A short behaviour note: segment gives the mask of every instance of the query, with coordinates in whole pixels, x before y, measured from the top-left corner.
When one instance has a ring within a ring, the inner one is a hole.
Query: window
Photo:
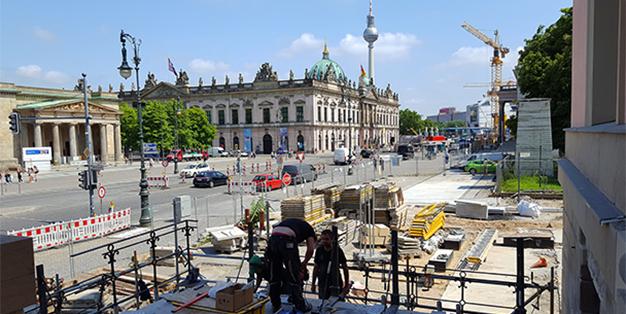
[[[225,123],[225,114],[224,110],[219,110],[218,113],[218,124],[220,125],[224,125]]]
[[[303,106],[297,106],[296,109],[296,122],[302,122],[304,121],[304,117]]]
[[[270,123],[270,108],[263,108],[263,123]]]
[[[324,122],[327,122],[328,120],[328,108],[324,108]]]
[[[317,112],[318,121],[322,121],[322,112],[321,110],[322,108],[318,106],[317,109],[318,109]]]
[[[335,110],[333,107],[331,110],[331,122],[335,122]]]
[[[344,108],[343,110],[343,121],[344,123],[347,122],[346,110]]]
[[[248,124],[252,124],[252,109],[250,108],[246,108],[245,111],[245,123]]]
[[[213,123],[212,118],[212,112],[213,111],[209,110],[207,111],[206,112],[206,113],[209,124],[212,124]]]
[[[239,124],[239,120],[238,111],[237,109],[232,109],[231,112],[232,120],[232,124]]]
[[[288,107],[281,107],[281,122],[283,123],[287,123],[289,121],[288,116]]]

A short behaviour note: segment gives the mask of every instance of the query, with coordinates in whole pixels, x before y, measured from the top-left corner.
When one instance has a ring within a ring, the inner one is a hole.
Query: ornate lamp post
[[[178,126],[178,117],[181,113],[180,108],[180,97],[178,97],[175,106],[176,106],[175,111],[175,148],[176,154],[174,157],[174,174],[178,174],[178,153],[179,147]],[[182,153],[181,151],[181,155],[182,157]]]
[[[349,145],[349,153],[350,159],[352,156],[352,133],[351,126],[352,118],[350,101],[349,96],[346,96],[345,88],[343,86],[341,90],[342,92],[342,103],[347,105],[348,122],[349,132]]]
[[[143,122],[142,115],[142,108],[139,79],[139,65],[141,61],[138,52],[141,41],[126,33],[122,30],[120,35],[120,39],[122,46],[122,64],[118,69],[120,74],[124,79],[128,79],[132,74],[133,68],[130,67],[127,61],[126,41],[128,40],[130,44],[132,44],[134,52],[133,60],[135,73],[136,73],[136,84],[137,88],[136,93],[135,105],[138,111],[139,132],[140,146],[140,169],[141,177],[139,185],[140,189],[139,196],[140,194],[141,216],[139,222],[141,226],[147,226],[151,225],[153,219],[149,201],[148,183],[146,177],[146,173],[144,151]]]

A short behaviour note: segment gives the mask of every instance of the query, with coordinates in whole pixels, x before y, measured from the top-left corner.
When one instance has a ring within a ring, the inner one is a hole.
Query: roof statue
[[[135,91],[136,87],[135,88],[135,84],[133,81],[131,84],[131,91]]]
[[[289,73],[289,80],[292,81],[294,80],[294,73],[290,68]]]
[[[198,86],[200,88],[202,88],[203,84],[203,80],[202,77],[199,77]]]
[[[124,92],[124,84],[122,83],[120,83],[119,90],[120,94],[122,92]]]
[[[113,92],[113,87],[110,83],[108,86],[108,92],[111,93]]]
[[[255,78],[255,82],[258,81],[276,81],[278,80],[276,72],[272,71],[272,66],[267,62],[262,64],[260,68],[257,72]]]
[[[84,87],[84,83],[83,79],[79,79],[78,78],[77,83],[74,88],[74,91],[82,91]]]
[[[227,88],[229,84],[229,77],[226,73],[225,78],[225,83],[224,83]]]
[[[239,73],[238,78],[238,82],[240,86],[242,86],[244,82],[244,79],[242,73]]]
[[[216,86],[216,80],[214,76],[212,76],[211,83],[212,81],[211,86],[214,87]]]
[[[176,80],[176,85],[179,86],[184,86],[189,85],[189,78],[185,70],[184,72],[183,69],[180,69],[179,73],[178,71],[178,76]]]
[[[101,94],[103,90],[101,85],[98,85],[98,87],[97,92]]]
[[[385,96],[388,97],[392,97],[393,95],[393,93],[389,82],[385,90]]]
[[[150,72],[148,72],[147,77],[144,84],[144,88],[147,89],[151,88],[157,85],[157,81],[154,74]]]
[[[308,68],[305,68],[304,78],[307,79],[309,76],[309,72]]]

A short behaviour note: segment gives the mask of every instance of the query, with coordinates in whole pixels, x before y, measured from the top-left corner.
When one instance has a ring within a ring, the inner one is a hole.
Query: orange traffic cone
[[[547,267],[547,261],[544,257],[540,257],[538,261],[533,264],[530,268],[540,268]]]

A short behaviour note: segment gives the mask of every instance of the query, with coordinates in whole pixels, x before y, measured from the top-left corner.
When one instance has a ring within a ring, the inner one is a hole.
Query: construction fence
[[[558,180],[558,167],[554,158],[533,159],[529,158],[520,158],[521,162],[517,162],[515,156],[510,156],[496,163],[488,162],[480,170],[490,173],[495,173],[496,179],[496,187],[495,192],[504,195],[522,194],[552,198],[558,198],[562,197],[562,188]]]

